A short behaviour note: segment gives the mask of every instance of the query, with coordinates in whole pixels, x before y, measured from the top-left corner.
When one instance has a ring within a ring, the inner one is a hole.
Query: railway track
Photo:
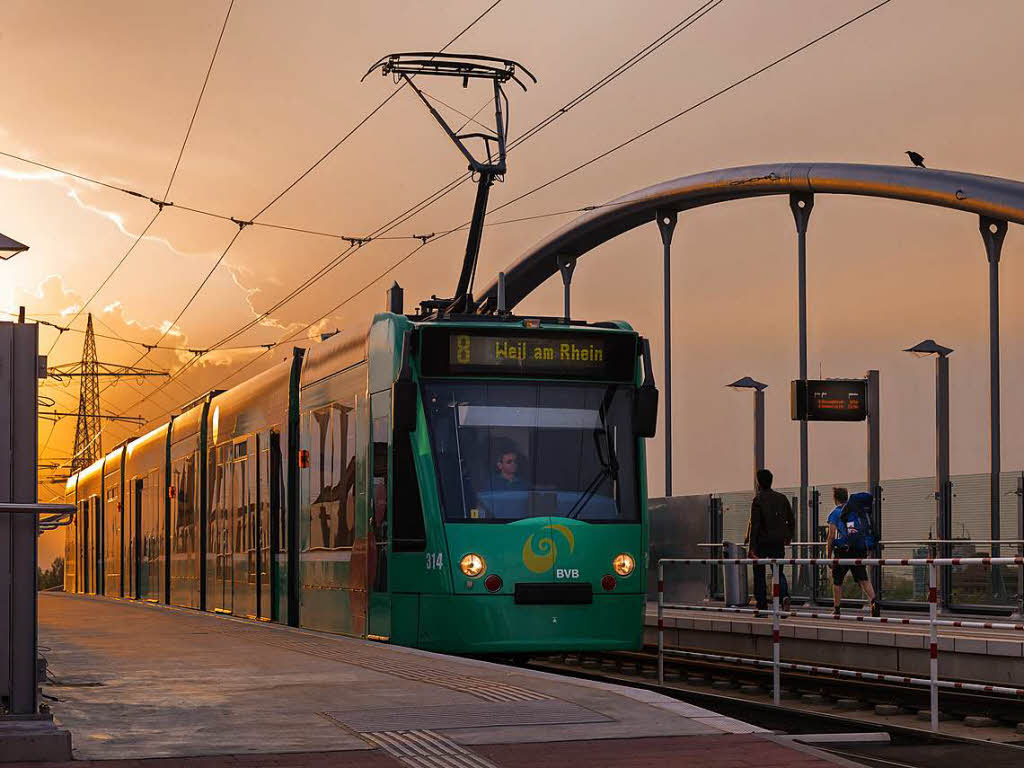
[[[788,673],[783,676],[783,704],[777,708],[770,700],[771,671],[736,664],[682,659],[666,660],[664,685],[656,681],[657,656],[649,652],[607,652],[537,656],[525,661],[526,666],[560,674],[648,688],[787,735],[887,732],[891,743],[851,743],[817,744],[813,746],[867,766],[914,768],[962,768],[969,761],[990,768],[1017,768],[1024,763],[1024,724],[1024,699],[960,692],[943,692],[940,705],[943,717],[939,734],[930,732],[927,721],[917,719],[928,706],[928,691],[874,682],[803,673]],[[967,726],[967,717],[988,717],[992,724],[976,728]],[[894,708],[880,711],[895,713],[887,717],[876,713],[875,706]]]

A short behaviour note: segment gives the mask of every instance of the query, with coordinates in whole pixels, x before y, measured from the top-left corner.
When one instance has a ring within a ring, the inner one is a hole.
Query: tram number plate
[[[426,570],[441,570],[443,567],[443,552],[425,552],[425,560]]]

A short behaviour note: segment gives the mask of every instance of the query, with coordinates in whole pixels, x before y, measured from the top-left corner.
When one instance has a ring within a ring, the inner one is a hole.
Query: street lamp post
[[[753,390],[754,416],[754,435],[753,446],[754,474],[765,466],[765,424],[764,391],[768,385],[759,382],[748,376],[736,381],[726,386],[736,390],[745,389]]]
[[[920,357],[934,356],[936,365],[936,385],[935,402],[936,424],[936,497],[935,538],[940,541],[948,541],[952,534],[952,486],[950,478],[949,397],[949,356],[954,350],[938,344],[933,339],[927,339],[904,351]],[[940,608],[947,609],[950,601],[951,589],[948,569],[942,569],[940,577]],[[943,542],[935,554],[944,557],[949,557],[950,545]]]

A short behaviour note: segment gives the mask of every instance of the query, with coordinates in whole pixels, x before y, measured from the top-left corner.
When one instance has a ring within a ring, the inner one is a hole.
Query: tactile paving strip
[[[514,702],[555,700],[552,696],[495,680],[460,674],[423,664],[410,663],[411,655],[389,651],[380,651],[355,643],[346,643],[344,647],[329,639],[321,639],[310,636],[294,636],[266,626],[245,627],[233,622],[225,622],[226,626],[218,628],[224,633],[269,645],[357,666],[404,679],[435,685],[471,695],[490,702]]]
[[[404,731],[383,731],[361,734],[366,741],[382,749],[404,764],[421,768],[500,768],[496,764],[477,754],[430,730],[406,730]]]
[[[322,714],[339,724],[359,733],[412,730],[448,730],[465,728],[567,724],[609,722],[611,718],[575,704],[557,700],[520,702],[491,702],[409,708],[382,708],[326,712]]]

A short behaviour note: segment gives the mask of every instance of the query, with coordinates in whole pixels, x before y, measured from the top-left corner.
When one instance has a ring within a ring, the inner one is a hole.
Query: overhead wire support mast
[[[479,253],[490,187],[496,179],[506,174],[506,164],[509,104],[502,85],[511,79],[526,92],[527,86],[516,74],[518,67],[534,84],[538,80],[521,64],[512,60],[480,55],[450,54],[439,52],[408,52],[389,54],[373,64],[361,80],[379,68],[383,76],[390,74],[410,86],[469,163],[470,172],[477,175],[477,191],[467,240],[465,256],[455,294],[448,307],[447,312],[470,312],[474,309],[472,290]],[[471,79],[491,80],[493,88],[495,127],[493,133],[487,130],[467,132],[454,130],[412,79],[418,75],[456,77],[461,78],[465,89]],[[482,141],[486,159],[479,159],[469,148],[466,142],[473,139]]]

